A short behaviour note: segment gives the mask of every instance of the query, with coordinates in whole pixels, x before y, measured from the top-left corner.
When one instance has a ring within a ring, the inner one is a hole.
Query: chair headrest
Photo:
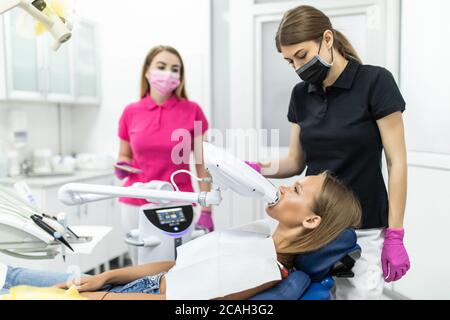
[[[304,272],[309,275],[312,281],[317,281],[321,280],[328,275],[335,264],[348,254],[354,251],[360,250],[360,248],[357,244],[356,230],[348,228],[335,239],[325,246],[315,251],[298,255],[294,264],[295,268]]]

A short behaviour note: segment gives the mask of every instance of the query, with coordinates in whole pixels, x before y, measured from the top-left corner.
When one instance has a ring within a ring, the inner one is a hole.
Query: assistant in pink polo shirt
[[[126,107],[119,121],[119,134],[120,141],[119,164],[128,164],[143,171],[135,174],[116,168],[116,174],[119,179],[126,179],[123,186],[129,186],[137,182],[146,182],[157,180],[170,182],[171,174],[178,170],[190,170],[189,161],[173,161],[172,156],[175,146],[179,146],[185,137],[177,139],[179,130],[190,133],[189,138],[192,150],[195,141],[200,142],[204,140],[208,126],[208,122],[200,106],[188,99],[185,88],[185,80],[183,60],[178,52],[174,48],[166,46],[159,46],[152,49],[145,60],[141,76],[141,100],[131,104]],[[138,215],[140,206],[149,203],[141,199],[121,198],[122,214],[122,224],[126,232],[138,228]],[[203,207],[197,225],[210,231],[214,231],[211,208]],[[190,175],[180,174],[173,179],[181,191],[192,192],[193,188]],[[197,176],[202,177],[209,176],[202,163],[196,165]],[[134,264],[136,263],[137,251],[130,247],[130,254]],[[200,183],[200,191],[210,191],[210,186],[205,183]],[[184,159],[189,159],[189,155],[182,155]]]
[[[130,163],[132,167],[141,169],[142,173],[130,174],[123,186],[129,186],[137,182],[148,182],[153,180],[170,181],[171,174],[178,170],[190,170],[189,163],[175,164],[172,160],[172,150],[182,140],[172,141],[172,133],[178,129],[185,129],[191,133],[192,141],[194,141],[194,127],[195,121],[201,130],[199,134],[203,135],[208,130],[208,123],[201,109],[196,103],[186,100],[180,100],[175,94],[161,105],[157,105],[152,96],[148,95],[141,100],[126,107],[119,122],[119,136],[121,140],[128,142],[134,155]],[[173,179],[182,192],[194,192],[190,176],[186,174],[179,174]],[[121,198],[120,202],[136,206],[140,206],[149,203],[142,199],[130,198]]]

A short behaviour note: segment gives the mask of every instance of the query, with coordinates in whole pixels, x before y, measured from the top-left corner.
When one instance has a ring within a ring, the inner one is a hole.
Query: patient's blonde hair
[[[315,200],[311,209],[313,213],[321,217],[321,223],[315,228],[298,235],[298,237],[288,243],[281,243],[277,253],[279,261],[289,268],[293,266],[295,257],[299,254],[314,251],[326,245],[335,239],[347,228],[359,228],[361,221],[361,207],[359,202],[353,193],[342,183],[328,172],[324,172],[325,179],[319,195]]]

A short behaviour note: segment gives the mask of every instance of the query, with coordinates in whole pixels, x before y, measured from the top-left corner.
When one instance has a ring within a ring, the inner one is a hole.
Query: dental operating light
[[[72,36],[71,30],[72,28],[66,19],[57,15],[47,4],[45,0],[36,0],[32,1],[28,0],[0,0],[0,15],[17,7],[22,9],[38,21],[42,23],[45,28],[52,36],[56,40],[53,48],[56,52],[63,43],[67,42]]]

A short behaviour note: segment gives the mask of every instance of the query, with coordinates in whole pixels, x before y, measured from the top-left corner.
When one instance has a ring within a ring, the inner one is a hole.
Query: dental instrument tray
[[[74,252],[72,245],[79,244],[88,243],[92,241],[92,237],[78,236],[71,228],[67,226],[65,220],[60,221],[55,217],[44,214],[37,206],[29,204],[26,200],[7,188],[0,186],[0,252],[16,257],[30,259],[47,259],[52,258],[58,254],[59,248],[65,257],[65,246]],[[43,253],[43,255],[32,255],[37,253]]]

